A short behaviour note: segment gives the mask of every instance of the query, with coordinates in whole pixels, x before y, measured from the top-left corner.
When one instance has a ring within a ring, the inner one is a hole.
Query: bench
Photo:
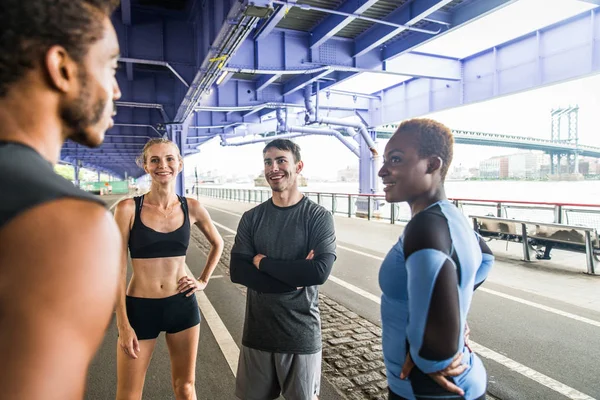
[[[484,237],[519,242],[523,244],[523,260],[531,261],[530,253],[535,250],[537,259],[550,259],[550,252],[552,248],[558,248],[564,250],[586,253],[587,273],[595,276],[595,261],[600,254],[600,241],[596,229],[590,227],[569,225],[553,223],[543,223],[532,221],[510,219],[490,216],[469,215],[473,222],[474,230]]]

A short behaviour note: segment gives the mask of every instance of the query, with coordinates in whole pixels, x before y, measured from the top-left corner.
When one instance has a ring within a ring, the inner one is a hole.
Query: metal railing
[[[496,217],[534,221],[545,223],[555,223],[591,227],[600,231],[600,205],[563,203],[553,203],[495,200],[466,199],[452,198],[451,200],[462,211],[465,216],[474,215],[484,215]],[[398,222],[403,223],[410,220],[410,209],[406,203],[397,204],[393,203],[386,203],[384,195],[318,192],[303,192],[313,201],[321,205],[334,214],[386,222],[394,224]],[[271,190],[265,189],[201,188],[196,189],[197,195],[221,199],[257,203],[261,203],[271,197]]]

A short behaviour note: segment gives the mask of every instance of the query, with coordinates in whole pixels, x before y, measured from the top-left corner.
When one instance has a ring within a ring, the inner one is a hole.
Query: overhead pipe
[[[311,118],[315,116],[315,110],[312,103],[312,90],[311,85],[307,85],[304,89],[304,98],[305,108],[308,114]]]
[[[269,136],[248,140],[233,142],[228,141],[224,138],[221,139],[221,145],[226,146],[238,146],[258,143],[275,140],[276,139],[286,139],[308,135],[314,135],[335,136],[358,157],[360,156],[359,150],[346,140],[346,139],[340,132],[330,129],[324,129],[301,127],[288,127],[288,133]]]
[[[291,103],[286,103],[268,102],[260,104],[248,106],[199,106],[195,107],[195,111],[225,112],[233,112],[250,111],[254,111],[259,109],[270,108],[275,109],[283,107],[290,108],[302,108],[302,106],[297,104]]]
[[[162,136],[160,132],[152,125],[146,124],[133,124],[119,123],[115,123],[114,126],[133,127],[137,127],[150,128],[154,130],[159,136]]]
[[[349,127],[358,129],[370,150],[374,156],[378,156],[375,143],[370,136],[365,125],[361,123],[349,122],[344,120],[327,117],[318,117],[314,116],[314,112],[310,112],[312,108],[311,91],[307,85],[308,90],[305,89],[304,95],[305,97],[305,104],[307,107],[307,123],[314,123],[335,125]]]
[[[271,69],[262,69],[240,68],[234,66],[222,68],[225,71],[234,73],[255,74],[278,75],[292,75],[309,74],[316,73],[332,69],[332,67],[326,66],[318,67],[307,69],[291,69],[287,70]]]
[[[141,59],[134,58],[120,57],[118,61],[127,63],[131,63],[151,65],[156,65],[163,66],[170,70],[185,86],[189,88],[189,84],[185,80],[168,62],[162,61],[149,60]]]
[[[237,122],[229,124],[214,125],[194,126],[190,126],[187,128],[192,129],[225,129],[245,124],[244,122]]]
[[[114,134],[107,134],[106,133],[105,138],[107,137],[126,138],[145,139],[151,139],[151,137],[149,136],[128,135],[126,135]]]
[[[354,72],[358,73],[365,72],[396,76],[429,78],[435,78],[430,75],[422,75],[410,73],[411,74],[386,70],[376,70],[365,68],[346,66],[341,66],[321,66],[305,69],[293,69],[289,70],[271,69],[259,69],[231,67],[226,67],[222,70],[232,73],[240,73],[266,75],[300,75],[311,74],[329,70],[333,72]],[[459,79],[443,78],[446,80],[457,80]],[[309,64],[320,65],[317,63],[306,63]],[[330,78],[323,77],[322,80],[326,80]]]
[[[366,98],[370,99],[379,100],[381,99],[381,97],[376,95],[372,95],[357,93],[340,90],[327,88],[325,91],[326,93],[339,94],[339,95],[355,97]]]
[[[318,135],[323,135],[334,136],[339,140],[350,150],[358,157],[360,157],[360,153],[358,148],[348,141],[339,131],[331,129],[323,128],[314,128],[302,126],[291,126],[286,130],[291,133],[296,133]]]
[[[351,137],[358,143],[360,143],[359,138],[360,136],[353,127],[345,127],[346,133]]]
[[[130,102],[121,101],[117,101],[115,102],[116,106],[128,107],[139,108],[146,108],[163,109],[163,108],[162,104],[152,103]]]
[[[296,7],[300,8],[304,10],[310,10],[319,11],[325,13],[339,15],[347,17],[351,17],[368,21],[376,23],[390,26],[407,30],[429,34],[436,35],[441,32],[441,27],[438,31],[433,31],[406,25],[399,24],[386,21],[363,16],[364,15],[353,13],[348,13],[310,5],[308,4],[297,4],[294,0],[294,2],[283,1],[277,0],[273,0],[273,3],[292,7]]]
[[[287,108],[286,111],[286,119],[284,119],[283,114],[283,109],[281,108],[277,108],[276,111],[276,118],[278,123],[277,126],[277,130],[278,132],[283,131],[285,131],[287,126]]]
[[[282,134],[271,136],[267,136],[255,139],[248,140],[236,142],[230,142],[222,138],[221,145],[226,146],[238,146],[257,143],[279,139],[284,139],[296,137],[304,135],[301,133],[290,133],[286,134]]]
[[[313,122],[322,124],[326,124],[342,126],[349,127],[357,129],[365,141],[371,152],[376,158],[378,154],[376,146],[367,129],[365,125],[361,123],[351,122],[339,119],[327,117],[320,117]]]

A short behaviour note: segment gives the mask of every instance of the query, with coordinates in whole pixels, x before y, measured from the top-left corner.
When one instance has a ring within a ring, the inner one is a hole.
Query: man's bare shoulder
[[[2,387],[15,382],[14,376],[39,383],[39,370],[47,379],[60,380],[64,376],[74,379],[84,371],[101,341],[112,315],[118,287],[122,246],[117,226],[109,212],[98,203],[70,198],[48,202],[23,212],[0,229],[0,265],[3,269],[0,284],[0,307],[6,329],[0,330],[0,352],[3,356],[3,364],[12,370],[1,378]],[[60,398],[76,398],[72,396],[60,396]]]
[[[30,267],[39,271],[51,266],[59,260],[63,261],[65,270],[69,269],[68,263],[87,263],[95,264],[92,257],[105,255],[110,258],[115,250],[120,249],[119,232],[115,223],[109,212],[103,207],[97,203],[71,198],[65,198],[42,204],[22,213],[0,229],[0,240],[5,245],[0,252],[0,260],[5,261],[1,264],[10,268],[10,265],[21,264],[28,261],[35,264]]]

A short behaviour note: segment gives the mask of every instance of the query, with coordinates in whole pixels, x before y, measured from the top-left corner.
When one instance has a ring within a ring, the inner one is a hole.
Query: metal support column
[[[81,162],[80,160],[76,160],[76,161],[74,164],[74,182],[75,186],[80,187],[80,183],[79,178]]]
[[[188,130],[190,119],[189,117],[183,124],[171,124],[166,127],[168,131],[170,139],[176,144],[180,151],[182,157],[185,157],[185,150],[187,142]],[[185,169],[183,166],[182,169],[177,177],[176,182],[176,193],[181,196],[185,196],[186,192],[185,183]]]
[[[373,194],[377,193],[378,181],[376,159],[365,139],[359,135],[359,147],[360,151],[359,168],[359,194]],[[379,207],[377,200],[374,200],[374,204],[371,205],[364,197],[359,197],[356,203],[357,208],[356,213],[357,216],[365,216],[370,218],[372,211],[378,211]],[[376,131],[369,131],[370,138],[375,142],[376,136]]]

